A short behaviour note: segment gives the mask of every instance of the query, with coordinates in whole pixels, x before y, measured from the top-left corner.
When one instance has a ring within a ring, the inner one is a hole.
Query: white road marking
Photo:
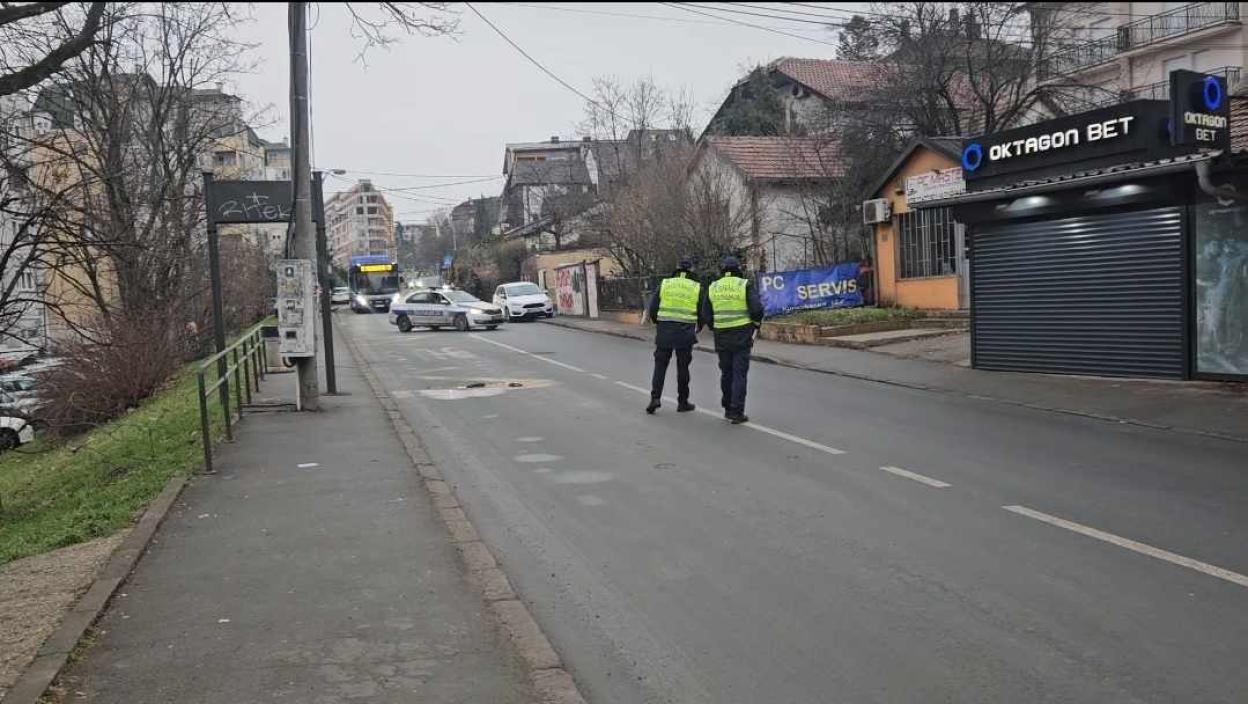
[[[591,373],[591,376],[601,380],[608,380],[608,377],[604,375],[596,373]]]
[[[525,437],[521,437],[515,438],[515,442],[528,443],[535,443],[540,442],[545,438],[538,436],[527,436]]]
[[[760,432],[829,454],[836,455],[845,454],[845,451],[762,425],[755,423],[748,423],[743,426]],[[527,351],[473,335],[478,339],[488,343],[498,345],[519,353],[533,356],[538,359],[544,359]],[[651,394],[649,390],[621,381],[614,381],[617,385],[648,396]],[[715,417],[720,415],[699,407],[698,412]],[[570,366],[558,363],[553,360],[543,360],[565,366]]]
[[[488,414],[482,416],[482,419],[488,420],[495,419],[496,419],[500,416],[497,414]]]
[[[1142,543],[1125,538],[1019,505],[1002,506],[1005,510],[1106,542],[1135,552],[1200,572],[1248,588],[1248,576],[1228,570]]]
[[[623,387],[649,396],[650,392],[649,390],[633,385],[620,381],[615,381],[616,384]]]
[[[530,454],[523,454],[513,457],[514,461],[522,463],[544,463],[557,461],[563,458],[560,456],[551,454],[535,453]]]
[[[892,474],[910,479],[935,488],[949,488],[951,485],[945,482],[938,480],[907,470],[898,467],[890,466],[880,466],[881,470]]]
[[[582,470],[576,471],[563,472],[555,475],[553,479],[556,483],[565,484],[593,484],[611,481],[614,477],[612,473],[597,471]]]
[[[297,464],[297,467],[302,469],[305,468],[311,468],[319,466],[319,463],[313,462],[306,462]]]
[[[526,355],[538,360],[579,373],[586,373],[584,369],[539,355],[533,353],[507,344],[485,338],[475,334],[470,336],[478,340],[501,347],[520,354]]]

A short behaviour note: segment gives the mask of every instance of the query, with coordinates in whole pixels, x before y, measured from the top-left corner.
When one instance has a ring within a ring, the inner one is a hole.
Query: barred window
[[[950,208],[933,208],[899,214],[897,221],[900,279],[957,274],[957,261],[955,224]]]

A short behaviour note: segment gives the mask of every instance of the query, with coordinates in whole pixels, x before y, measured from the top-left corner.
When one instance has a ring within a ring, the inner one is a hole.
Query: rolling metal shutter
[[[1182,242],[1182,208],[1170,207],[1140,211],[1089,215],[1058,220],[1020,223],[987,223],[976,228],[973,238],[973,354],[976,368],[999,370],[1177,378],[1184,376]]]

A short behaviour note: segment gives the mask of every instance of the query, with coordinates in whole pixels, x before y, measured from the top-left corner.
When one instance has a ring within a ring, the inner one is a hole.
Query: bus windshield
[[[356,271],[353,276],[355,292],[364,295],[387,294],[398,292],[399,288],[399,278],[396,272],[373,272],[365,273]]]

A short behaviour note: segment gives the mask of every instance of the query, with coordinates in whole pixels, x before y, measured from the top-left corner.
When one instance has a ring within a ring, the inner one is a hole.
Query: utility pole
[[[291,113],[292,143],[295,159],[293,174],[295,206],[293,257],[315,264],[317,260],[312,218],[310,140],[308,94],[308,56],[306,26],[307,2],[290,2],[289,7],[289,30],[291,74]],[[297,358],[298,396],[300,409],[312,411],[319,410],[319,393],[316,354],[313,344],[313,356]]]

